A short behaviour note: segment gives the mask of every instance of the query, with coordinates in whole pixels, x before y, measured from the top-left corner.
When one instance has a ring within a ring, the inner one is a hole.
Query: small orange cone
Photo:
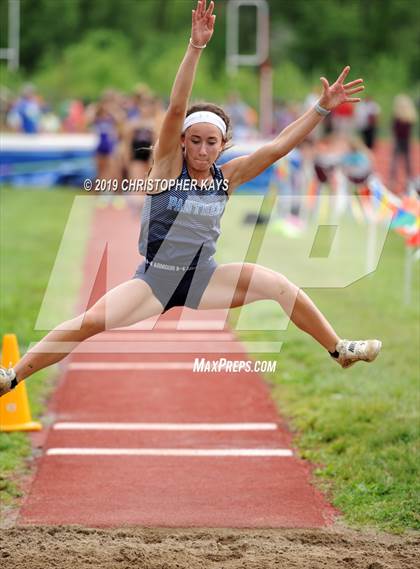
[[[0,432],[25,431],[36,431],[42,429],[42,425],[38,422],[32,421],[28,400],[25,382],[21,381],[17,387],[7,394],[0,398]],[[16,334],[7,334],[3,336],[2,349],[2,366],[7,367],[13,367],[20,359],[19,351]]]

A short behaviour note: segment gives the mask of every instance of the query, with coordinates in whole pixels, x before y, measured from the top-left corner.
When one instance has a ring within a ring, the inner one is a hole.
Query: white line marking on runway
[[[195,333],[179,331],[175,332],[147,331],[124,331],[122,330],[117,332],[113,331],[104,332],[92,338],[87,340],[87,342],[136,341],[170,342],[185,341],[206,342],[210,340],[219,341],[235,341],[233,334],[225,332],[210,332],[205,333],[193,332]]]
[[[162,431],[251,431],[269,431],[278,430],[277,423],[119,423],[103,422],[99,423],[67,422],[57,422],[53,427],[54,430],[109,430],[126,431],[124,430],[145,431],[155,430]]]
[[[122,370],[120,371],[141,370],[193,370],[193,362],[73,362],[68,365],[68,370],[90,370],[111,371]]]
[[[117,328],[114,330],[155,330],[155,324],[157,330],[161,329],[178,330],[224,330],[226,324],[226,320],[177,320],[161,321],[156,326],[156,318],[152,321],[146,320],[125,328]]]
[[[222,330],[228,324],[227,319],[223,320],[184,320],[170,322],[169,320],[166,324],[172,324],[174,329],[187,330],[201,330],[199,329],[207,330],[205,329]]]
[[[141,449],[133,448],[49,448],[46,453],[49,456],[149,456],[171,456],[194,457],[293,457],[293,451],[286,449],[185,449],[145,448]]]
[[[199,354],[223,354],[232,353],[236,354],[263,353],[279,353],[283,342],[250,341],[243,344],[237,341],[227,342],[214,341],[210,336],[207,341],[197,342],[182,341],[181,334],[177,342],[166,342],[162,341],[154,342],[143,342],[139,339],[135,342],[121,341],[83,342],[79,344],[72,342],[49,341],[36,343],[32,341],[28,349],[33,353],[61,353],[66,352],[98,354],[106,353],[127,354],[166,354],[170,353]]]

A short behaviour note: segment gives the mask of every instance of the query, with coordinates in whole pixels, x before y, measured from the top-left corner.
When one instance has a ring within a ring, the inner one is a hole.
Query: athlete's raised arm
[[[323,92],[318,103],[286,128],[272,141],[266,144],[251,155],[234,159],[223,166],[223,174],[230,180],[229,188],[230,192],[239,185],[254,178],[276,161],[288,153],[302,141],[321,121],[330,111],[344,102],[357,103],[361,98],[354,98],[349,96],[363,90],[363,79],[357,79],[346,84],[344,81],[350,70],[350,66],[346,66],[336,81],[330,86],[326,78],[322,77]]]
[[[190,41],[183,59],[178,70],[172,89],[168,108],[162,123],[158,141],[155,146],[154,157],[154,162],[170,158],[180,147],[180,137],[185,117],[199,59],[202,51],[210,40],[213,34],[215,18],[213,14],[214,3],[212,0],[207,8],[205,0],[198,0],[196,9],[192,11],[192,28]]]

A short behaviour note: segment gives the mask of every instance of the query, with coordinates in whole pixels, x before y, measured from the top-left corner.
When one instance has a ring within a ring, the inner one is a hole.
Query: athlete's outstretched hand
[[[344,82],[350,70],[350,66],[346,66],[336,81],[330,87],[328,80],[324,77],[320,77],[323,87],[323,92],[319,101],[320,105],[324,108],[330,110],[345,102],[355,103],[360,102],[361,98],[353,98],[349,96],[352,95],[363,90],[364,90],[363,79],[357,79],[346,84]]]
[[[196,9],[192,11],[192,31],[191,35],[192,43],[197,46],[203,46],[207,44],[213,35],[214,27],[216,16],[212,14],[214,7],[214,3],[212,0],[206,9],[206,0],[198,0]]]

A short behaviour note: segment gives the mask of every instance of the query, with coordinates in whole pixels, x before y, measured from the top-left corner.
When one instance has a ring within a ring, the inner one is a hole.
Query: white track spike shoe
[[[337,343],[336,350],[339,355],[333,358],[340,364],[342,368],[347,368],[359,361],[371,362],[375,360],[380,351],[382,346],[382,342],[378,340],[370,340],[356,341],[343,339]]]
[[[16,379],[16,375],[12,367],[8,369],[0,366],[0,397],[6,394],[17,386],[18,383]]]

